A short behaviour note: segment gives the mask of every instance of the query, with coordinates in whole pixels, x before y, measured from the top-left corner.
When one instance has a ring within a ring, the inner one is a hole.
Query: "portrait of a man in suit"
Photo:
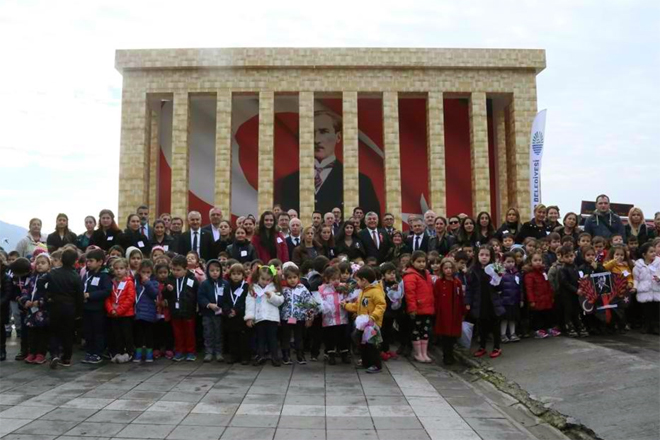
[[[342,120],[332,112],[324,111],[315,111],[315,140],[314,144],[315,166],[315,210],[323,213],[332,212],[332,208],[339,207],[343,210],[343,164],[336,158],[336,150],[342,139]],[[299,171],[295,171],[281,179],[278,183],[275,197],[284,209],[293,209],[299,212]],[[359,173],[359,201],[366,211],[380,212],[380,206],[371,180],[367,175]]]

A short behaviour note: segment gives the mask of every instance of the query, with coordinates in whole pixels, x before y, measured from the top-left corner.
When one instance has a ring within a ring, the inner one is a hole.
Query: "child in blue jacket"
[[[134,340],[136,349],[133,362],[138,363],[144,360],[149,363],[153,362],[154,332],[155,323],[157,319],[156,302],[159,288],[158,283],[153,274],[153,264],[151,260],[142,260],[139,267],[139,272],[134,275],[136,292],[135,305]]]
[[[205,350],[204,362],[211,362],[214,356],[217,362],[223,362],[224,360],[222,353],[222,308],[224,291],[226,282],[222,278],[223,269],[219,260],[213,259],[207,263],[206,272],[206,280],[201,283],[198,295],[198,300],[199,310],[202,316],[203,335]]]
[[[501,338],[502,342],[517,342],[521,340],[516,333],[516,323],[520,318],[520,313],[522,297],[521,291],[522,283],[522,276],[518,271],[516,267],[516,259],[513,253],[508,252],[504,254],[502,258],[505,271],[502,275],[501,285],[502,289],[501,298],[505,311],[501,321]]]
[[[93,249],[86,254],[86,266],[87,270],[83,278],[84,294],[83,317],[83,332],[86,343],[86,355],[82,363],[95,364],[102,362],[101,356],[106,347],[106,314],[104,305],[106,298],[112,293],[112,279],[104,266],[105,254],[102,249]]]

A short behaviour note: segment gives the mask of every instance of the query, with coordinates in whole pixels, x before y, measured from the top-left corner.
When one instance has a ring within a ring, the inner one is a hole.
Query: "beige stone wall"
[[[300,180],[299,184],[300,190],[299,198],[300,202],[299,211],[299,216],[305,225],[310,223],[315,206],[315,185],[314,180],[315,176],[314,163],[314,92],[301,92],[299,95],[299,160]]]
[[[474,169],[474,210],[490,210],[485,102],[488,96],[506,96],[509,102],[504,114],[506,154],[505,186],[500,172],[499,193],[505,195],[509,205],[519,207],[524,218],[529,217],[529,134],[536,111],[536,75],[545,68],[545,52],[540,50],[445,49],[201,49],[116,51],[116,66],[123,73],[121,155],[120,159],[119,214],[122,220],[141,203],[155,204],[153,170],[149,170],[151,122],[147,102],[148,96],[167,94],[174,97],[172,149],[172,214],[182,216],[187,212],[188,202],[189,93],[218,94],[215,201],[227,216],[231,205],[230,160],[231,93],[260,93],[259,160],[259,210],[271,209],[273,201],[273,93],[299,92],[301,99],[301,165],[313,163],[306,148],[313,142],[313,116],[310,125],[310,98],[316,93],[343,91],[345,212],[349,213],[358,205],[357,116],[357,93],[383,93],[386,162],[386,209],[394,211],[398,223],[401,219],[400,168],[392,161],[399,156],[396,95],[403,93],[428,94],[429,184],[431,206],[441,213],[446,207],[442,111],[442,97],[471,97],[471,142],[475,148],[472,162]],[[313,182],[313,170],[306,167],[301,172],[301,211],[309,215],[311,197],[302,182]],[[398,169],[400,174],[391,176],[388,172]]]

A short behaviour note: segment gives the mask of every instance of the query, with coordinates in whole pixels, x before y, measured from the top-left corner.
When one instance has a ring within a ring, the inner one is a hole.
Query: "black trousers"
[[[72,354],[75,320],[75,308],[73,304],[51,303],[49,311],[50,315],[50,352],[52,357],[59,357],[63,360],[71,361]],[[60,354],[60,345],[63,351]]]
[[[550,309],[548,310],[540,310],[542,311],[534,310],[530,310],[530,319],[533,331],[544,329],[543,330],[550,328],[552,325],[552,310]]]
[[[489,317],[485,318],[479,318],[478,322],[479,330],[479,347],[485,349],[487,343],[488,335],[492,333],[494,342],[494,349],[499,349],[501,341],[500,326],[500,319],[497,317]]]
[[[270,321],[261,321],[255,325],[257,337],[258,349],[258,354],[261,358],[265,357],[267,347],[272,360],[278,359],[278,347],[277,336],[278,322]]]
[[[294,324],[288,324],[287,321],[281,321],[281,348],[284,350],[290,350],[291,346],[291,338],[293,335],[294,342],[294,346],[293,348],[297,351],[301,351],[303,347],[303,338],[305,327],[305,321],[299,321]]]
[[[383,324],[381,328],[381,333],[383,341],[380,346],[381,351],[386,352],[390,351],[390,347],[394,342],[395,335],[394,326],[393,328],[395,319],[394,315],[388,315],[386,314],[383,319]]]
[[[104,352],[106,341],[106,322],[107,318],[105,313],[102,309],[97,311],[84,311],[83,316],[83,333],[86,344],[86,353],[99,356]]]
[[[144,347],[151,350],[154,346],[154,323],[141,320],[134,320],[134,334],[135,346],[139,348]]]
[[[654,301],[652,302],[647,302],[642,304],[644,315],[644,326],[647,331],[653,330],[654,328],[658,326],[660,318],[660,303]]]
[[[172,327],[170,322],[162,319],[154,323],[154,348],[159,350],[172,351],[174,350],[174,339]]]
[[[341,324],[343,325],[327,326],[322,329],[325,348],[325,353],[339,353],[348,351],[349,343],[346,324]]]
[[[48,327],[31,327],[28,334],[29,341],[28,342],[28,354],[35,355],[39,354],[44,355],[46,354],[46,350],[48,338]]]
[[[446,360],[450,359],[454,359],[454,352],[453,348],[457,338],[449,336],[441,336],[441,342],[443,354],[443,358]]]
[[[251,355],[250,340],[253,332],[252,329],[248,328],[242,316],[237,316],[235,317],[225,319],[228,338],[229,338],[228,349],[233,361],[237,362],[244,361],[249,361]]]
[[[564,293],[559,296],[563,311],[563,320],[564,324],[567,329],[571,326],[575,331],[579,331],[582,327],[580,319],[580,306],[578,296],[575,294],[570,294]]]
[[[362,341],[363,331],[355,330],[352,336],[354,341],[356,345],[360,347],[360,351],[362,363],[363,368],[368,368],[374,366],[378,368],[382,368],[382,364],[380,356],[379,346],[372,344],[363,344]]]
[[[114,344],[113,344],[117,354],[122,354],[127,353],[132,355],[135,350],[133,336],[133,317],[117,317],[112,319],[112,329]]]
[[[30,329],[26,324],[27,314],[21,310],[20,315],[20,323],[16,324],[17,329],[20,325],[21,341],[20,345],[22,349],[20,350],[22,354],[27,355],[29,348],[29,333]],[[73,330],[73,325],[72,328]]]
[[[311,327],[307,328],[307,340],[305,344],[306,347],[309,346],[310,353],[312,357],[318,357],[320,353],[322,342],[323,335],[322,334],[322,316],[318,314],[315,318]]]

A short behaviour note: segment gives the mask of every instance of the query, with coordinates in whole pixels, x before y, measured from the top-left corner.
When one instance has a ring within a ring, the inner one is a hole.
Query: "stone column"
[[[384,141],[385,165],[385,181],[386,203],[385,210],[392,213],[395,219],[394,227],[401,231],[402,223],[401,174],[400,163],[400,149],[399,126],[398,101],[398,92],[383,92],[383,119]]]
[[[160,108],[150,110],[150,144],[148,160],[149,165],[148,170],[148,204],[151,217],[150,222],[158,218],[158,208],[157,204],[158,192],[158,168],[160,151],[159,136]],[[160,101],[158,101],[158,105],[160,105]]]
[[[488,141],[486,94],[483,92],[472,92],[470,98],[470,105],[469,109],[470,127],[471,162],[472,176],[472,185],[473,215],[475,216],[482,211],[491,212],[490,197],[490,179]]]
[[[133,90],[130,86],[130,81],[125,75],[122,95],[119,186],[119,205],[117,223],[122,225],[130,213],[134,213],[138,206],[147,202],[148,190],[146,175],[148,168],[147,160],[150,140],[149,132],[151,124],[147,101],[147,94],[142,90]]]
[[[345,221],[351,216],[355,207],[359,206],[359,162],[358,119],[358,94],[354,91],[344,91],[342,98],[342,113],[343,125],[342,129],[343,139],[343,217]]]
[[[172,168],[171,213],[173,217],[176,216],[186,219],[188,211],[189,173],[190,112],[190,107],[189,96],[187,91],[174,92],[173,107],[172,132]]]
[[[231,220],[231,169],[232,165],[231,142],[232,94],[230,90],[217,90],[216,113],[216,128],[215,151],[215,182],[214,205],[222,210],[224,220],[225,219]]]
[[[305,226],[311,224],[312,215],[315,208],[315,186],[314,179],[315,175],[314,166],[314,92],[307,91],[299,93],[299,174],[300,178],[299,185],[300,190],[299,197],[299,217]]]
[[[503,221],[506,211],[509,207],[508,188],[508,173],[507,154],[506,133],[505,112],[503,108],[496,108],[493,115],[494,120],[495,136],[495,148],[497,160],[497,180],[498,200],[497,205],[498,209],[496,223],[499,224]]]
[[[509,107],[508,116],[509,126],[507,131],[509,136],[507,140],[510,144],[509,161],[510,166],[508,175],[510,184],[509,193],[515,200],[510,200],[510,204],[515,204],[519,210],[523,221],[530,219],[532,215],[531,211],[530,190],[530,178],[529,167],[530,163],[529,146],[532,123],[537,112],[536,89],[535,75],[529,75],[528,79],[515,90]]]
[[[274,91],[261,91],[259,95],[259,134],[258,175],[258,215],[267,210],[271,210],[273,206],[274,184],[274,97]]]
[[[446,216],[446,193],[445,152],[444,116],[443,103],[443,92],[429,92],[427,99],[427,140],[429,184],[430,206],[437,215]]]

